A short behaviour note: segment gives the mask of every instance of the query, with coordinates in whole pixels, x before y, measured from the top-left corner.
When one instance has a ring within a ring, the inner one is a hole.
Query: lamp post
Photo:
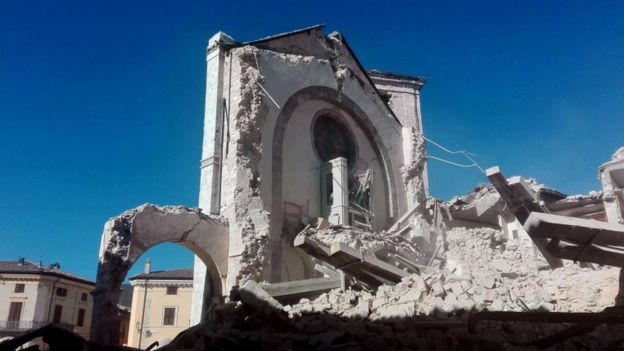
[[[146,300],[149,280],[149,276],[151,269],[151,259],[147,258],[145,262],[145,268],[144,272],[146,275],[144,285],[144,295],[142,305],[142,314],[140,327],[139,334],[138,348],[141,348],[141,344],[143,335],[144,324],[145,314]]]

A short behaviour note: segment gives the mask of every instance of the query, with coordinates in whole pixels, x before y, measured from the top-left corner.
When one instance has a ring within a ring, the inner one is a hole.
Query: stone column
[[[618,188],[613,175],[616,171],[624,175],[624,159],[618,162],[614,161],[607,163],[600,168],[600,178],[603,190],[603,201],[608,222],[624,224],[624,204],[619,197],[618,192],[623,190]]]
[[[602,165],[599,169],[599,179],[601,180],[603,191],[603,200],[607,221],[611,223],[624,224],[624,201],[619,197],[618,192],[624,192],[623,186],[624,182],[624,147],[620,147],[613,155],[610,161]],[[620,268],[619,287],[618,293],[615,298],[615,306],[624,306],[624,268]]]
[[[200,165],[200,182],[199,207],[206,213],[219,214],[220,210],[221,175],[221,158],[223,142],[223,126],[225,110],[223,94],[225,56],[227,49],[226,45],[234,43],[233,39],[223,32],[219,32],[209,39],[206,58],[207,62],[206,92],[205,105],[204,132],[202,152],[202,159]],[[195,255],[194,265],[191,325],[198,324],[201,320],[204,308],[207,270],[205,264]],[[217,280],[222,277],[213,277]]]
[[[322,165],[321,170],[322,198],[322,214],[327,215],[330,223],[338,225],[348,225],[349,202],[348,193],[348,168],[346,158],[342,157],[338,157],[327,162]]]

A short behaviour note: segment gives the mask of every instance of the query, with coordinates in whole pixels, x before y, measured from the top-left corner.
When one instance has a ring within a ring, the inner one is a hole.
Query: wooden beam
[[[330,247],[307,236],[303,235],[299,235],[295,240],[295,245],[314,257],[321,260],[355,278],[368,287],[375,288],[383,284],[400,282],[403,277],[411,274],[377,258],[374,254],[367,253],[354,249],[343,243],[335,243]]]
[[[542,239],[549,238],[554,241],[546,249],[556,257],[577,261],[624,267],[624,225],[585,219],[569,217],[551,214],[532,212],[523,227],[531,237]]]
[[[304,297],[317,293],[320,295],[323,291],[324,292],[341,287],[341,281],[339,276],[335,277],[323,278],[317,278],[278,283],[266,284],[262,286],[272,297],[276,298],[288,296],[289,297],[300,295]]]
[[[498,166],[489,168],[486,172],[486,175],[510,210],[520,223],[524,225],[531,212],[542,212],[546,210],[537,204],[538,198],[531,188],[523,181],[519,178],[515,178],[513,184],[508,183]],[[546,248],[549,242],[545,239],[541,238],[535,238],[531,237],[540,252],[552,268],[563,267],[563,262],[559,259],[555,258]]]
[[[350,247],[343,243],[335,243],[330,248],[332,256],[337,255],[342,255],[350,257],[349,261],[353,264],[353,260],[359,261],[360,265],[363,266],[371,273],[381,277],[389,281],[396,283],[400,282],[400,279],[411,274],[379,259],[375,256]],[[335,268],[340,269],[340,266]]]

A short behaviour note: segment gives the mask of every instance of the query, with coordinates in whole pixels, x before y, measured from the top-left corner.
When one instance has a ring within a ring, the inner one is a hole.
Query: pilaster
[[[206,54],[207,68],[205,104],[204,129],[202,151],[202,158],[200,164],[200,182],[199,207],[206,213],[219,214],[220,210],[221,176],[221,159],[223,144],[223,127],[226,110],[225,101],[223,97],[225,60],[229,44],[235,43],[233,39],[223,32],[219,32],[210,38]],[[207,269],[204,263],[195,255],[194,265],[191,321],[191,325],[198,324],[202,319],[207,298],[207,291],[206,282],[211,281],[206,277]],[[213,277],[217,280],[223,277]]]

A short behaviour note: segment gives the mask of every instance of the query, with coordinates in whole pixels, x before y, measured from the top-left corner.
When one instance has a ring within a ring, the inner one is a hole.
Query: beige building
[[[146,272],[130,278],[133,290],[129,329],[128,345],[132,347],[145,348],[157,341],[161,346],[169,342],[179,333],[190,326],[190,319],[193,284],[193,269],[183,269],[149,272],[149,262],[146,262]]]
[[[0,261],[0,337],[18,335],[27,330],[40,327],[52,323],[58,324],[88,339],[91,322],[92,307],[93,303],[91,293],[94,289],[95,283],[61,270],[58,264],[46,265],[33,263],[22,258],[16,261]]]

